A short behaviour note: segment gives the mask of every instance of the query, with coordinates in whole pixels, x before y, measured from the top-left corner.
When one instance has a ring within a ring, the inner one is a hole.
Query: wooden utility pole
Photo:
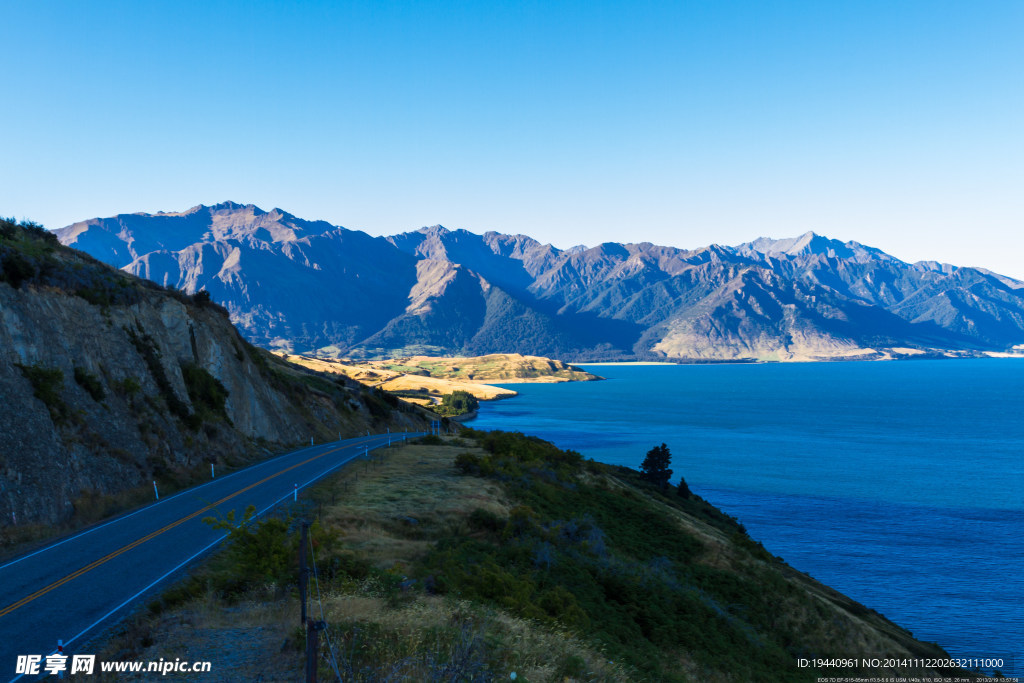
[[[306,683],[317,683],[317,670],[319,647],[319,633],[327,625],[323,622],[309,619],[307,623],[306,656],[306,664],[305,679]]]
[[[317,683],[317,669],[319,650],[319,633],[326,628],[326,623],[322,621],[315,621],[307,616],[307,596],[309,569],[307,563],[307,553],[309,522],[304,519],[301,523],[301,534],[299,552],[299,587],[301,607],[301,623],[305,627],[306,637],[306,650],[305,679],[306,683]]]
[[[307,620],[307,591],[308,579],[307,556],[307,544],[309,523],[303,519],[301,526],[301,534],[299,550],[299,588],[301,608],[301,624],[305,627]]]

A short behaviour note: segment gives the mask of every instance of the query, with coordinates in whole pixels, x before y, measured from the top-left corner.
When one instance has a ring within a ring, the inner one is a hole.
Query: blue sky
[[[40,2],[0,5],[6,47],[0,59],[0,141],[7,158],[0,172],[0,214],[32,218],[54,229],[81,219],[138,211],[180,210],[230,199],[385,235],[439,222],[451,228],[525,233],[557,246],[643,240],[683,247],[791,236],[810,230],[879,247],[905,260],[931,259],[989,268],[1024,279],[1024,2],[869,2],[277,2]]]

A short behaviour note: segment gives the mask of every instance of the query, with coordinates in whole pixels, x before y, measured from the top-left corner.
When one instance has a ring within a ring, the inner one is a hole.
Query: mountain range
[[[304,220],[282,210],[227,202],[173,213],[125,214],[79,222],[56,231],[60,241],[128,272],[191,293],[203,289],[225,306],[244,335],[257,345],[295,352],[354,357],[507,353],[539,354],[573,360],[809,360],[886,357],[937,352],[1004,352],[1024,343],[1024,283],[983,269],[928,262],[906,263],[875,248],[809,233],[790,239],[760,239],[733,247],[714,245],[690,250],[647,243],[612,243],[559,249],[526,236],[450,230],[438,225],[387,237],[374,237],[325,222]]]

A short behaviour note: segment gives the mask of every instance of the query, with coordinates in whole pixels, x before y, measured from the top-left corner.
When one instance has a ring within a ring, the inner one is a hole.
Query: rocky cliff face
[[[78,515],[99,515],[115,498],[157,480],[166,490],[209,472],[209,464],[236,465],[302,443],[352,436],[390,424],[394,430],[418,425],[417,414],[399,411],[378,393],[297,370],[245,341],[230,323],[226,311],[203,296],[194,297],[156,287],[58,245],[44,234],[7,222],[0,229],[0,392],[5,404],[0,413],[0,526],[37,522],[52,524]]]

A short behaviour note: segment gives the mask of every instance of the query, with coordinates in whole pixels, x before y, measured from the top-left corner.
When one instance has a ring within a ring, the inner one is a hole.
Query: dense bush
[[[288,523],[275,517],[256,521],[255,506],[248,506],[241,519],[237,519],[233,509],[221,518],[207,517],[202,520],[215,529],[222,530],[227,533],[226,550],[218,559],[217,585],[228,596],[239,595],[252,586],[268,583],[283,584],[294,582],[297,569],[298,534],[289,533]]]
[[[229,598],[239,597],[249,590],[271,584],[281,587],[294,586],[298,578],[298,549],[301,537],[298,522],[291,518],[270,517],[257,520],[255,506],[249,506],[239,520],[233,510],[222,517],[206,517],[203,521],[212,527],[227,532],[226,551],[215,558],[211,568],[211,582],[217,591]],[[306,557],[310,568],[316,563],[316,575],[323,581],[362,579],[376,571],[364,558],[342,548],[337,532],[325,529],[317,520],[310,525],[308,534],[310,546]]]
[[[58,243],[56,235],[48,231],[41,225],[32,221],[16,221],[13,217],[9,218],[0,217],[0,239],[11,240],[25,238],[37,241],[55,247]]]
[[[583,470],[583,456],[573,450],[562,450],[547,441],[517,432],[483,431],[468,429],[463,434],[474,439],[489,453],[484,456],[459,457],[455,465],[464,472],[489,476],[494,475],[504,479],[515,479],[529,473],[549,481],[567,481]]]
[[[58,368],[50,368],[37,364],[28,366],[17,364],[22,373],[32,385],[35,397],[39,399],[47,406],[52,418],[56,423],[62,421],[68,416],[68,409],[61,395],[64,378],[63,372]]]
[[[196,414],[202,419],[218,418],[228,420],[226,409],[226,401],[229,393],[222,383],[202,367],[194,363],[186,363],[181,365],[181,370],[189,396]]]
[[[30,221],[17,222],[9,218],[0,218],[0,282],[6,282],[15,288],[30,284],[57,289],[82,298],[95,305],[103,306],[136,304],[141,300],[142,287],[150,285],[133,280],[124,274],[89,257],[61,247],[55,234]]]
[[[98,378],[83,367],[74,366],[74,376],[75,380],[82,388],[86,390],[95,401],[100,402],[105,398],[106,394],[104,387]]]
[[[363,396],[364,402],[374,419],[385,421],[391,418],[392,411],[400,407],[400,402],[398,398],[376,388],[368,388],[363,391]]]
[[[23,282],[32,280],[37,275],[38,269],[34,260],[31,260],[19,251],[6,247],[0,247],[0,281],[6,282],[16,289],[20,288]]]
[[[479,404],[477,399],[471,393],[461,390],[457,390],[443,396],[441,404],[437,406],[432,406],[434,411],[443,416],[453,417],[470,413],[478,409]]]
[[[71,258],[63,257],[55,234],[32,222],[16,222],[12,219],[0,219],[0,280],[18,289],[26,283],[58,289],[80,297],[95,305],[105,306],[134,304],[140,300],[140,287],[124,274],[82,255]]]
[[[112,385],[118,393],[129,399],[134,398],[141,390],[141,384],[137,378],[131,377],[126,377],[119,381],[115,381]]]

